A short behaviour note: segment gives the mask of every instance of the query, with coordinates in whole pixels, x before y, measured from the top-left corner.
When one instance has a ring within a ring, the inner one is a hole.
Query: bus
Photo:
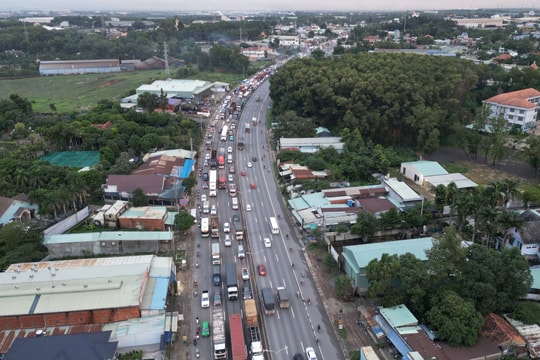
[[[279,229],[278,223],[275,217],[270,217],[269,219],[269,223],[272,235],[273,234],[279,234],[280,230]]]
[[[203,217],[201,220],[201,236],[204,237],[209,237],[209,218],[207,217]]]
[[[226,125],[222,128],[220,140],[224,142],[227,141],[228,130],[228,126]]]
[[[209,196],[212,197],[216,197],[217,195],[217,170],[210,170],[209,190]]]

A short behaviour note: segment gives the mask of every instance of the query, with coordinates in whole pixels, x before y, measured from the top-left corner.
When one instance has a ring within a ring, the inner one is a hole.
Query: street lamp
[[[288,346],[285,346],[285,347],[276,351],[268,349],[264,349],[262,350],[263,352],[278,353],[282,351],[284,351],[288,350]]]

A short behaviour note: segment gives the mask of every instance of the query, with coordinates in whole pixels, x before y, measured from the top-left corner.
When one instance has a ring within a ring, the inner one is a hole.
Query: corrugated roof
[[[0,273],[0,316],[24,315],[29,313],[33,307],[35,313],[48,313],[73,311],[108,308],[139,307],[139,294],[144,291],[145,280],[151,270],[154,256],[150,255],[140,256],[118,257],[17,264],[11,265],[5,273]],[[168,278],[170,274],[170,266],[168,272],[164,270],[166,262],[171,264],[172,258],[167,260],[155,262],[159,275],[168,274],[162,278]],[[158,287],[152,292],[152,297],[164,290]],[[166,290],[161,296],[166,297]]]
[[[536,289],[540,290],[540,266],[535,266],[537,267],[531,267],[530,269],[533,280],[533,284],[531,286],[532,289]]]
[[[409,186],[404,182],[400,181],[396,178],[386,178],[382,181],[390,188],[399,196],[406,202],[415,201],[422,201],[422,197],[417,193]]]
[[[392,327],[396,329],[401,327],[412,326],[418,325],[418,321],[412,313],[405,305],[401,304],[394,307],[389,308],[379,307],[379,311],[380,313]]]
[[[110,241],[171,241],[174,235],[171,231],[115,231],[113,232],[105,232],[83,233],[69,234],[47,235],[44,238],[44,245],[70,243]]]
[[[458,189],[469,188],[477,187],[478,185],[473,181],[469,179],[465,176],[459,173],[454,173],[450,174],[447,174],[430,176],[426,177],[426,181],[428,181],[432,186],[437,187],[438,185],[442,185],[447,186],[451,183],[455,183],[455,184]]]
[[[343,247],[343,255],[348,258],[348,259],[351,264],[355,263],[358,268],[365,268],[371,260],[381,258],[382,254],[386,253],[391,255],[395,254],[399,256],[408,253],[412,253],[414,256],[423,261],[428,260],[425,251],[431,249],[433,244],[433,240],[430,236],[425,238],[421,238],[405,240],[392,241],[377,243],[366,244],[347,246]]]
[[[432,176],[436,175],[449,174],[439,163],[435,161],[420,160],[418,161],[410,162],[406,162],[402,163],[402,167],[407,164],[413,166],[424,176]]]
[[[146,206],[142,207],[133,207],[128,210],[118,217],[121,218],[134,218],[155,219],[164,219],[167,215],[168,212],[166,207],[162,206]]]
[[[388,199],[384,198],[380,198],[376,197],[377,198],[369,198],[359,199],[358,201],[363,208],[370,213],[375,214],[386,211],[396,207]]]

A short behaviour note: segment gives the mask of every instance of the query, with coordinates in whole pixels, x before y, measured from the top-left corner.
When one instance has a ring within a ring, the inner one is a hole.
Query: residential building
[[[13,222],[23,223],[28,222],[35,218],[35,216],[38,211],[38,205],[30,203],[26,195],[21,194],[13,198],[0,197],[0,226]]]
[[[448,186],[450,183],[454,183],[458,189],[469,188],[475,187],[478,185],[460,173],[455,173],[449,174],[438,162],[434,161],[418,160],[420,161],[406,162],[400,164],[400,173],[415,183],[429,190],[440,185]]]
[[[491,118],[503,117],[507,122],[509,126],[521,129],[523,131],[529,131],[535,128],[539,109],[540,109],[540,91],[533,88],[526,89],[500,94],[483,101],[483,103],[489,107]]]
[[[540,260],[540,212],[536,209],[529,209],[520,214],[520,217],[523,222],[523,226],[519,231],[514,228],[510,229],[510,236],[508,239],[506,244],[502,244],[502,247],[508,247],[506,248],[514,247],[518,248],[523,256],[531,260]]]

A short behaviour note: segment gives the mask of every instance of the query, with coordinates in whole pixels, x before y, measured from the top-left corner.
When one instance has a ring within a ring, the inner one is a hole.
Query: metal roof
[[[425,251],[431,249],[433,244],[433,240],[432,237],[424,237],[426,238],[421,238],[405,240],[392,241],[377,243],[366,244],[347,246],[343,246],[343,256],[347,258],[350,264],[354,264],[359,268],[365,268],[372,259],[380,259],[384,253],[400,256],[407,253],[411,253],[420,260],[428,260]]]
[[[401,164],[401,168],[404,165],[410,165],[416,168],[424,177],[436,175],[449,174],[439,163],[435,161],[419,160],[420,161],[409,162],[405,162]]]
[[[458,189],[467,188],[477,187],[479,185],[474,182],[463,175],[459,173],[453,173],[449,174],[439,175],[430,176],[426,177],[426,181],[428,181],[433,187],[437,187],[438,185],[442,185],[447,186],[451,183],[455,183]]]
[[[401,327],[408,326],[413,326],[418,324],[418,320],[416,318],[412,313],[405,305],[401,304],[394,307],[389,308],[379,307],[379,311],[380,313],[392,327],[396,329]]]
[[[43,242],[45,246],[52,244],[63,244],[87,242],[112,241],[116,241],[120,240],[125,241],[171,241],[173,237],[173,233],[169,231],[115,231],[111,232],[104,232],[84,233],[68,234],[46,235]]]
[[[205,91],[210,89],[213,85],[212,83],[206,81],[198,80],[174,79],[170,79],[166,80],[159,80],[155,81],[151,84],[146,84],[139,86],[136,90],[137,95],[147,92],[153,94],[158,94],[162,91],[169,97],[179,96],[186,97],[187,94],[198,95]]]
[[[422,197],[417,193],[409,186],[404,182],[400,181],[396,178],[383,178],[383,183],[390,188],[406,202],[415,201],[422,201]]]
[[[17,264],[11,265],[6,272],[0,274],[0,316],[9,316],[36,313],[50,313],[110,308],[139,307],[139,294],[148,292],[152,298],[159,296],[166,297],[166,287],[163,291],[161,284],[154,287],[146,285],[149,274],[158,278],[170,278],[170,268],[166,264],[172,264],[172,258],[158,259],[154,262],[155,257],[151,255],[144,256],[136,256],[56,261],[46,262]],[[152,265],[156,264],[156,269],[152,273]]]

